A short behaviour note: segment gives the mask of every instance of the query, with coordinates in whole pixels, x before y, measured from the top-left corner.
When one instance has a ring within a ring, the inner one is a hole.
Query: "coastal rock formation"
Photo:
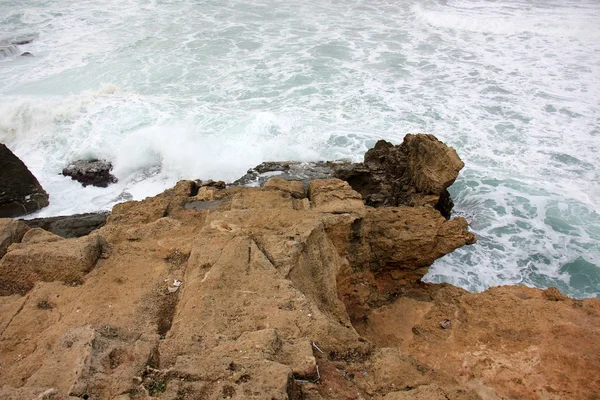
[[[6,399],[197,399],[390,400],[405,399],[464,400],[517,398],[592,399],[600,390],[600,354],[596,351],[600,325],[600,300],[570,300],[554,289],[495,288],[482,293],[470,293],[446,284],[436,285],[419,282],[433,260],[475,240],[463,218],[447,220],[429,204],[372,208],[347,182],[334,178],[309,181],[307,185],[273,178],[262,187],[234,187],[185,181],[155,197],[116,205],[104,226],[79,239],[63,239],[37,228],[15,236],[0,262],[0,277],[11,277],[0,297],[0,398]]]
[[[250,170],[232,185],[263,186],[268,179],[273,176],[290,181],[301,181],[307,184],[312,179],[338,178],[347,181],[353,189],[360,193],[365,203],[373,207],[406,205],[411,206],[428,204],[434,206],[444,217],[449,218],[453,204],[447,189],[456,179],[464,165],[453,148],[447,146],[432,135],[418,134],[407,134],[401,144],[396,146],[383,140],[378,141],[375,146],[365,154],[363,163],[336,162],[265,162]]]
[[[11,217],[15,217],[31,213],[49,205],[49,197],[37,180],[21,160],[12,153],[4,144],[0,144],[0,218]]]
[[[118,181],[116,177],[110,173],[113,167],[111,163],[105,160],[79,160],[70,164],[62,170],[62,175],[69,176],[74,180],[79,182],[85,187],[89,185],[100,187],[106,187],[110,184]]]

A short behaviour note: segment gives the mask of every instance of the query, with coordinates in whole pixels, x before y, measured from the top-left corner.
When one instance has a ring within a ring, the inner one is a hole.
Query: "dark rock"
[[[257,186],[262,187],[269,178],[275,177],[287,180],[299,180],[306,183],[312,179],[338,178],[348,182],[352,188],[361,194],[366,205],[377,207],[409,205],[407,206],[429,205],[436,208],[447,220],[450,216],[453,204],[447,189],[455,180],[460,170],[464,165],[453,148],[447,146],[432,135],[419,134],[415,135],[407,134],[402,144],[397,145],[381,140],[365,154],[363,163],[337,162],[265,162],[250,170],[230,186]]]
[[[20,55],[23,57],[33,57],[35,56],[31,53],[29,52],[25,52]]]
[[[23,45],[31,43],[34,40],[32,39],[24,39],[22,40],[18,40],[12,41],[12,44],[17,45]]]
[[[0,217],[15,217],[28,214],[47,206],[49,203],[49,197],[37,180],[21,160],[12,153],[4,144],[0,144]]]
[[[84,187],[91,185],[99,187],[106,187],[110,184],[118,181],[116,177],[110,173],[113,167],[111,163],[105,160],[100,160],[94,159],[92,160],[78,160],[63,169],[62,175],[69,176],[74,180],[79,181]]]
[[[44,218],[39,218],[21,221],[31,228],[40,228],[64,238],[76,238],[84,236],[101,227],[104,225],[109,214],[108,212],[93,213],[79,214],[67,216],[60,216]]]

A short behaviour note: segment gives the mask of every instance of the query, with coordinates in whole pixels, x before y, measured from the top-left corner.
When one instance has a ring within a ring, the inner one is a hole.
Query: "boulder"
[[[29,170],[23,162],[10,151],[4,144],[0,144],[0,218],[9,217],[15,217],[28,214],[36,211],[49,205],[49,197],[33,174]]]
[[[321,212],[325,212],[338,214],[345,213],[360,213],[364,208],[360,194],[353,190],[347,182],[337,179],[328,179],[324,180],[314,180],[309,183],[308,195],[315,209]]]
[[[110,173],[113,168],[112,163],[105,160],[100,160],[95,159],[91,160],[79,160],[70,164],[62,170],[62,175],[69,176],[74,180],[78,181],[85,187],[89,185],[100,187],[106,187],[110,184],[118,181],[116,177]]]
[[[94,266],[105,247],[105,240],[100,236],[88,236],[76,239],[63,239],[36,229],[33,234],[28,237],[28,243],[20,243],[11,245],[8,251],[0,261],[0,295],[7,295],[27,292],[37,281],[60,281],[72,284],[80,283],[82,279]]]
[[[270,179],[264,184],[264,188],[269,189],[275,190],[279,190],[287,192],[293,197],[299,199],[306,197],[306,193],[303,182],[299,181],[287,180],[275,177]]]

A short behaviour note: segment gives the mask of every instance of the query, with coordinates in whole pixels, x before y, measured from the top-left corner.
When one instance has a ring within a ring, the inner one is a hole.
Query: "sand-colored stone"
[[[22,295],[0,296],[0,397],[10,399],[25,398],[138,400],[143,399],[370,399],[502,399],[506,398],[591,399],[599,390],[600,355],[597,350],[600,327],[600,302],[595,299],[575,301],[551,291],[515,287],[492,289],[476,295],[447,285],[429,285],[418,282],[434,259],[475,240],[464,219],[445,220],[432,206],[367,208],[346,182],[335,180],[311,181],[307,207],[282,188],[214,188],[212,200],[206,199],[194,209],[185,206],[199,200],[189,181],[150,199],[117,205],[106,225],[86,238],[51,241],[32,240],[51,236],[34,232],[29,243],[14,244],[0,263],[3,272],[13,277],[11,270],[26,271],[30,288]],[[83,278],[74,286],[62,282],[74,269]],[[104,238],[101,258],[88,248]],[[439,325],[445,318],[451,321],[445,330]]]
[[[102,236],[98,235],[87,236],[76,239],[54,239],[52,234],[43,233],[29,236],[30,242],[12,244],[5,255],[0,261],[0,281],[7,286],[14,285],[16,293],[25,288],[29,288],[37,281],[60,281],[74,284],[80,282],[83,278],[95,265],[105,246],[105,242]],[[42,236],[45,240],[39,240]],[[50,235],[51,240],[47,240]]]
[[[34,244],[39,243],[54,242],[59,241],[64,239],[59,236],[40,228],[34,228],[27,231],[23,237],[21,243],[26,244]]]
[[[306,193],[303,181],[290,181],[279,178],[274,177],[269,179],[264,185],[264,189],[278,190],[282,191],[287,192],[294,198],[299,199],[306,197]]]

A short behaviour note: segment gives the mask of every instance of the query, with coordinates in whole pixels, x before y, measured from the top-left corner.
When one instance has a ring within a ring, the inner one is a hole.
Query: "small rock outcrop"
[[[420,134],[407,134],[401,144],[397,145],[381,140],[365,154],[363,163],[338,162],[265,162],[248,171],[245,175],[233,183],[233,185],[256,186],[262,187],[270,177],[275,177],[291,181],[302,181],[306,186],[311,179],[339,178],[346,181],[360,194],[367,205],[375,207],[429,205],[434,207],[445,217],[449,219],[453,204],[447,189],[456,179],[464,165],[453,148],[447,146],[432,135]]]
[[[349,182],[354,189],[361,193],[367,204],[376,207],[382,206],[417,205],[431,204],[442,213],[445,217],[449,218],[452,205],[447,188],[453,184],[464,165],[453,148],[447,146],[432,135],[419,134],[415,135],[407,134],[400,145],[395,146],[388,142],[381,140],[364,155],[364,163],[352,167],[344,166],[338,168],[336,176]]]
[[[79,160],[70,164],[62,170],[62,175],[69,176],[74,180],[78,181],[85,187],[89,185],[100,187],[106,187],[110,184],[118,181],[116,177],[110,173],[113,168],[112,163],[105,160],[100,160],[95,159],[91,160]]]
[[[11,150],[3,144],[0,144],[0,218],[12,217],[16,217],[28,214],[36,211],[49,205],[49,197],[36,178],[19,158],[13,154]]]

